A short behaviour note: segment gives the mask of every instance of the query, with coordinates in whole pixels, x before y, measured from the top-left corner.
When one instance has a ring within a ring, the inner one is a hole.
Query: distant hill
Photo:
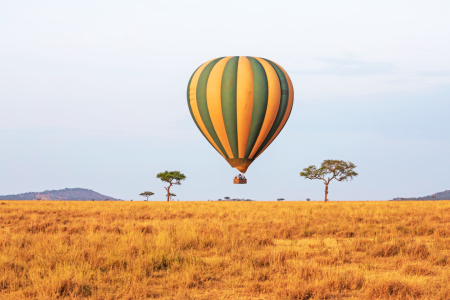
[[[416,201],[423,200],[450,200],[450,190],[444,190],[446,191],[436,193],[431,195],[422,197],[418,197],[414,198],[414,197],[409,198],[401,197],[395,198],[392,200],[418,200]]]
[[[105,195],[103,195],[92,190],[80,188],[67,188],[60,190],[47,190],[43,192],[31,192],[13,195],[0,196],[0,200],[85,200],[119,200]]]

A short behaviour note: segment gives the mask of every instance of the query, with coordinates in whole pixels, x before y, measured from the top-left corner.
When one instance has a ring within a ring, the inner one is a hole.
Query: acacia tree
[[[176,196],[176,194],[172,193],[170,193],[169,198],[170,200],[174,200],[171,198]]]
[[[149,191],[146,191],[138,195],[142,196],[147,197],[147,200],[145,201],[148,201],[148,198],[153,195],[154,195],[154,193]]]
[[[166,189],[167,193],[167,202],[169,202],[170,198],[170,188],[174,185],[181,185],[181,181],[186,179],[186,176],[179,171],[166,171],[157,174],[157,179],[158,177],[161,181],[169,183],[169,187],[163,187]]]
[[[300,176],[310,180],[315,179],[320,179],[324,181],[325,187],[325,202],[327,202],[328,186],[331,180],[335,179],[338,181],[346,181],[351,180],[359,174],[354,171],[356,167],[352,162],[348,162],[340,160],[324,160],[319,168],[313,165],[303,169],[303,172],[300,173]],[[331,175],[326,178],[324,178],[328,175]]]

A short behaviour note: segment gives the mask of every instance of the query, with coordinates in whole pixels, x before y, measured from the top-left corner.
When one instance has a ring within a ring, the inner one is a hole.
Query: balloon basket
[[[247,184],[247,179],[233,179],[233,184]]]

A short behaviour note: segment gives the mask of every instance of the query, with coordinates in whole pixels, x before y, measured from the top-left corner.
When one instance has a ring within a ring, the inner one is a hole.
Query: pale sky
[[[179,200],[209,200],[227,196],[260,200],[275,200],[280,197],[290,200],[323,199],[323,183],[301,179],[298,173],[304,168],[327,159],[349,160],[355,163],[360,176],[350,182],[331,182],[329,196],[330,200],[388,200],[395,197],[422,196],[449,189],[450,147],[449,118],[450,104],[450,5],[448,1],[180,1],[14,1],[2,0],[0,6],[0,195],[74,187],[88,188],[120,199],[140,199],[139,193],[149,190],[156,194],[150,200],[164,200],[164,185],[156,179],[156,173],[167,170],[181,170],[188,179],[173,190]],[[291,117],[277,139],[252,165],[246,174],[249,183],[245,186],[232,185],[232,178],[237,174],[201,135],[191,118],[186,102],[186,89],[189,78],[198,66],[213,58],[233,55],[247,55],[267,58],[280,64],[289,74],[294,84],[295,98]]]

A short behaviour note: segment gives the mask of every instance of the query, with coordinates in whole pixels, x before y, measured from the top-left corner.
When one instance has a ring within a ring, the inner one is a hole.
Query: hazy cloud
[[[449,77],[450,75],[450,70],[443,70],[439,71],[432,71],[422,72],[418,73],[419,76],[423,76],[438,77]]]
[[[314,59],[320,62],[326,64],[326,66],[320,69],[312,70],[299,70],[291,71],[292,73],[304,75],[326,75],[349,76],[374,75],[383,74],[390,74],[394,73],[395,68],[394,64],[386,62],[375,62],[365,61],[358,58],[352,55],[349,55],[345,57],[321,57]]]

